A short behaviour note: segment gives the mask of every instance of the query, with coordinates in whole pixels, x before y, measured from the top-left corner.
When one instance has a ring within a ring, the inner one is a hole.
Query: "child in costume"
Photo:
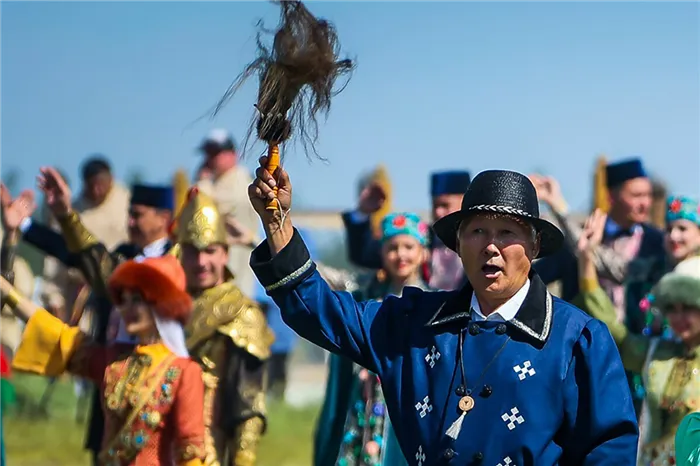
[[[317,427],[314,452],[314,466],[404,466],[408,464],[400,450],[388,417],[380,382],[377,376],[342,356],[331,354],[325,400]],[[410,286],[428,289],[421,277],[421,268],[427,258],[427,237],[428,227],[414,213],[399,213],[386,216],[382,222],[382,251],[383,275],[372,274],[366,283],[353,293],[358,301],[373,299],[382,300],[389,296],[401,296],[404,286]]]
[[[159,465],[202,466],[204,455],[203,387],[201,370],[198,364],[190,359],[186,348],[183,327],[192,310],[192,301],[185,288],[185,273],[174,256],[125,261],[115,269],[109,280],[109,291],[123,318],[128,332],[139,337],[140,344],[126,357],[117,358],[112,347],[96,344],[78,328],[68,326],[43,309],[37,307],[23,297],[4,279],[0,278],[3,295],[18,316],[27,321],[22,342],[13,361],[13,369],[48,376],[57,376],[67,371],[101,384],[105,414],[105,434],[98,464],[126,466],[155,466]]]

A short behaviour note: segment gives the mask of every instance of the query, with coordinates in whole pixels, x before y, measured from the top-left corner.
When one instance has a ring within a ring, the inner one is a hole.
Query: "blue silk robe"
[[[530,290],[516,317],[507,323],[470,321],[469,304],[472,292],[469,286],[453,292],[429,292],[406,288],[401,298],[390,297],[382,302],[356,302],[350,293],[333,292],[321,277],[296,231],[289,244],[272,259],[266,242],[252,253],[251,266],[269,295],[276,301],[287,324],[304,338],[336,354],[341,354],[380,376],[391,422],[401,449],[411,466],[455,465],[522,466],[586,465],[635,466],[638,437],[636,418],[619,353],[606,326],[568,303],[552,297],[536,274],[532,273]],[[460,433],[455,441],[445,433],[459,416],[458,404],[462,361],[468,387],[476,402],[464,419]]]

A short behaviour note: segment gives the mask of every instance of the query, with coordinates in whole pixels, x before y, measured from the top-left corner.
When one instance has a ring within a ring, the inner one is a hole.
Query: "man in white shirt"
[[[205,158],[202,168],[209,175],[198,180],[197,187],[214,199],[219,211],[224,218],[229,231],[229,261],[228,266],[234,275],[234,282],[247,297],[254,297],[254,277],[249,265],[249,258],[253,247],[258,241],[259,220],[248,199],[247,188],[252,180],[250,173],[240,162],[235,142],[231,134],[224,129],[213,129],[198,148]]]

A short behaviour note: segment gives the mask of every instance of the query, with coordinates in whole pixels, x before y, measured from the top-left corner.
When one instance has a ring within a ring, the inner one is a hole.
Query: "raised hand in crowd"
[[[607,215],[601,209],[596,209],[586,220],[582,233],[578,240],[577,249],[580,270],[585,273],[586,278],[592,278],[597,276],[595,265],[595,254],[602,242]]]
[[[380,210],[386,201],[387,195],[383,188],[377,182],[370,182],[361,191],[358,202],[358,210],[365,215],[370,215]]]
[[[2,208],[2,222],[4,230],[8,232],[14,231],[18,229],[23,219],[29,217],[33,214],[37,207],[33,190],[23,190],[18,197],[13,200],[7,187],[3,183],[0,187],[0,204]]]
[[[287,173],[280,165],[273,175],[267,171],[267,157],[263,156],[259,160],[260,165],[255,172],[256,177],[249,187],[248,192],[249,198],[254,209],[261,219],[268,241],[271,253],[276,254],[288,244],[293,234],[293,228],[288,215],[291,208],[292,198],[292,186]],[[267,208],[269,201],[274,201],[275,208],[271,209]]]
[[[37,178],[38,187],[44,193],[46,202],[49,208],[56,218],[62,217],[70,213],[72,209],[71,191],[68,185],[56,169],[51,167],[42,167]]]
[[[548,205],[548,207],[555,212],[563,215],[567,213],[568,207],[564,197],[563,196],[558,182],[554,177],[535,174],[531,174],[529,177],[536,189],[538,198],[542,202]]]

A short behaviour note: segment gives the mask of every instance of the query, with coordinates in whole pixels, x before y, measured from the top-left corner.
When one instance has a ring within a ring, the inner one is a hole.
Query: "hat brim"
[[[433,231],[446,247],[457,252],[457,237],[459,226],[464,220],[474,215],[488,213],[519,218],[533,226],[540,236],[540,249],[537,259],[551,255],[556,252],[562,247],[564,240],[564,235],[555,225],[548,221],[543,219],[525,215],[521,213],[507,212],[502,208],[498,206],[479,206],[474,207],[469,210],[462,210],[454,212],[440,219],[433,224]]]

